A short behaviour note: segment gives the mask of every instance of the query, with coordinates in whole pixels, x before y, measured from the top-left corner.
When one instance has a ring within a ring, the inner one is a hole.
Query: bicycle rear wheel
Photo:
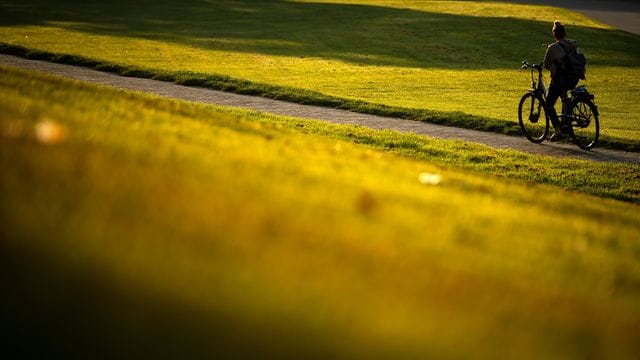
[[[572,108],[572,114],[570,130],[570,135],[574,143],[584,150],[590,150],[597,144],[599,136],[599,121],[597,109],[593,102],[585,99],[586,100],[578,100]]]
[[[531,93],[527,93],[521,98],[518,109],[518,116],[519,124],[524,134],[528,140],[534,143],[539,143],[545,140],[549,131],[549,122],[547,114],[546,114],[544,101],[539,97]]]

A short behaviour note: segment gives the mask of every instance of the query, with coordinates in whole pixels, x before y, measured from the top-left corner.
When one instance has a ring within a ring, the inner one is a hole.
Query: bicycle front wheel
[[[546,114],[544,101],[539,97],[531,93],[527,93],[521,98],[518,109],[518,116],[519,124],[524,134],[528,140],[534,143],[540,143],[546,139],[549,131],[549,122],[547,114]]]
[[[590,150],[597,144],[599,136],[599,121],[597,109],[594,103],[588,100],[578,100],[572,108],[572,114],[570,130],[570,135],[575,144],[585,150]]]

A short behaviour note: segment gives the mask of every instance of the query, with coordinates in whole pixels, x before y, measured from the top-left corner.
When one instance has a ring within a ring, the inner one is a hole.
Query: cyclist
[[[566,137],[566,133],[563,130],[554,106],[560,96],[573,89],[578,84],[578,79],[572,78],[566,74],[565,69],[564,57],[569,52],[576,51],[577,45],[575,40],[566,39],[566,31],[564,25],[555,20],[552,30],[553,36],[556,41],[548,46],[544,60],[544,67],[550,71],[551,79],[547,97],[547,112],[554,128],[554,134],[550,137],[550,141],[559,141]]]

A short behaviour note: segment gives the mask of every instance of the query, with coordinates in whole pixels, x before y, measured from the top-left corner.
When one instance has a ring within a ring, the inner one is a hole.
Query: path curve
[[[106,85],[122,89],[151,93],[166,97],[204,103],[251,109],[281,115],[310,119],[317,119],[340,124],[358,125],[376,129],[388,129],[446,139],[456,139],[484,144],[499,149],[511,149],[530,153],[599,161],[640,163],[640,153],[617,151],[605,149],[595,149],[591,151],[584,151],[571,144],[553,144],[549,143],[537,144],[530,143],[523,137],[518,137],[401,119],[364,114],[330,108],[305,105],[258,97],[224,92],[206,88],[184,86],[156,80],[126,77],[77,66],[21,58],[9,55],[0,54],[0,65],[4,65],[42,72],[89,82]]]
[[[591,0],[510,0],[516,2],[537,5],[546,5],[569,9],[583,14],[593,19],[627,32],[640,35],[640,3],[635,3],[628,1],[613,1]],[[548,19],[550,25],[554,19]]]

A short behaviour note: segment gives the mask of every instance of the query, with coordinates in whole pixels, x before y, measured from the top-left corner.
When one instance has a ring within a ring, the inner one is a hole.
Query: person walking
[[[555,42],[549,45],[546,52],[544,60],[544,67],[550,71],[551,80],[547,96],[547,111],[554,129],[554,134],[550,137],[550,141],[558,141],[566,138],[566,131],[563,131],[563,126],[558,117],[555,107],[557,100],[568,91],[574,89],[580,79],[570,77],[566,70],[567,66],[565,63],[565,55],[569,53],[577,51],[577,41],[566,38],[566,30],[563,24],[556,20],[553,25],[552,32]]]

